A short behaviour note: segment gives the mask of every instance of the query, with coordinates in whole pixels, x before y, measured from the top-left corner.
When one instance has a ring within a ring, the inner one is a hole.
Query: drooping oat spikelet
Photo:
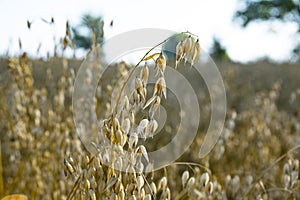
[[[131,123],[132,126],[135,122],[135,116],[133,111],[130,111],[129,114],[129,119]]]
[[[178,64],[182,58],[183,54],[184,46],[183,47],[183,42],[181,41],[177,44],[176,49],[176,58],[175,65],[175,69],[177,69]]]
[[[214,184],[211,182],[210,181],[207,187],[207,190],[209,194],[212,194],[214,191]]]
[[[143,84],[141,79],[137,77],[136,76],[135,83],[135,89],[138,91],[142,89],[143,88]]]
[[[143,105],[145,103],[146,99],[146,94],[147,90],[146,89],[143,85],[143,83],[141,79],[137,77],[136,76],[135,83],[135,89],[132,94],[133,102],[137,104],[138,105]]]
[[[191,66],[193,66],[194,62],[198,57],[200,53],[200,43],[198,38],[194,44],[192,51]]]
[[[130,123],[130,119],[129,118],[125,118],[122,124],[122,128],[125,133],[128,134],[131,126]]]
[[[132,104],[137,105],[139,104],[140,100],[140,96],[138,94],[137,90],[134,90],[131,94],[131,99],[130,97]]]
[[[137,134],[142,136],[143,137],[149,122],[149,120],[147,119],[142,119],[137,128]]]
[[[138,141],[138,135],[136,133],[132,133],[129,137],[129,139],[128,143],[130,148],[133,148],[137,145]]]
[[[196,178],[192,177],[188,180],[187,185],[187,190],[189,191],[193,189],[195,183],[195,179]]]
[[[149,159],[147,151],[145,147],[146,146],[141,145],[137,148],[136,152],[137,150],[137,153],[139,153],[143,155],[147,162],[149,162]]]
[[[149,110],[149,118],[152,119],[154,118],[154,116],[158,110],[158,114],[159,112],[159,106],[160,108],[161,98],[159,96],[155,96],[154,100],[153,101]]]
[[[188,179],[189,179],[189,172],[188,171],[184,171],[183,175],[182,176],[182,187],[185,187],[186,184]]]
[[[192,42],[191,35],[188,36],[190,37],[185,38],[183,41],[183,55],[184,61],[186,64],[189,54],[190,56],[192,46]]]
[[[157,187],[158,190],[162,189],[164,191],[166,189],[167,185],[167,179],[165,176],[161,178],[158,185],[158,189]]]
[[[210,177],[209,179],[209,174],[206,172],[202,174],[200,178],[200,186],[203,187],[201,186],[206,187],[208,185],[209,181]]]
[[[149,69],[146,61],[145,64],[142,68],[140,74],[140,79],[142,80],[143,84],[143,85],[145,88],[148,82],[149,74]]]
[[[149,122],[148,126],[147,127],[146,134],[147,132],[146,137],[153,137],[154,134],[158,127],[158,124],[156,120],[155,119],[151,119]]]
[[[156,76],[157,75],[160,73],[163,77],[164,70],[165,72],[166,65],[166,61],[165,57],[162,52],[161,52],[159,56],[156,60],[155,63],[155,67],[157,70]]]
[[[126,141],[124,137],[122,132],[120,131],[122,130],[117,130],[115,136],[116,138],[116,142],[122,146],[124,146]]]
[[[144,185],[144,178],[140,175],[138,176],[137,177],[137,185],[138,191],[140,191]]]
[[[128,111],[130,109],[130,105],[129,100],[127,95],[125,95],[122,101],[123,109],[123,110]]]
[[[156,195],[157,192],[157,188],[154,182],[151,182],[150,184],[150,188],[153,194]]]
[[[236,175],[232,180],[232,191],[235,195],[237,193],[240,187],[240,179],[238,175]]]
[[[165,98],[166,100],[166,83],[164,77],[160,77],[156,82],[154,89],[154,91],[153,96],[158,95],[164,94],[163,95]]]
[[[75,170],[71,163],[65,159],[64,160],[64,169],[65,177],[69,172],[72,176],[73,174],[75,171]]]

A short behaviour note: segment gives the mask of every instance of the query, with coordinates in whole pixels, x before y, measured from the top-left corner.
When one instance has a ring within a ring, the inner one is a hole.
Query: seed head
[[[186,172],[185,170],[182,176],[182,185],[184,188],[186,184],[188,179],[189,179],[189,173],[186,169]]]
[[[148,119],[142,119],[137,128],[137,134],[140,135],[144,135],[142,134],[146,132],[145,131],[148,125],[149,121]]]
[[[157,193],[157,188],[154,182],[151,182],[150,186],[151,190],[154,195]]]
[[[142,67],[140,74],[140,79],[142,80],[143,84],[144,88],[145,87],[148,81],[149,73],[149,69],[147,63],[144,64],[146,65]]]
[[[165,190],[167,185],[167,179],[168,178],[164,177],[160,179],[162,180],[159,181],[158,187],[158,190],[163,189],[161,190]]]
[[[183,41],[183,56],[186,64],[189,54],[190,56],[192,46],[192,42],[191,35],[188,36],[190,37],[185,38]]]
[[[202,174],[200,178],[200,186],[202,186],[206,187],[209,181],[209,176],[207,172],[206,172]]]
[[[141,153],[147,161],[148,163],[149,161],[148,154],[146,149],[144,145],[140,145],[137,149],[136,151],[137,153]]]
[[[192,177],[188,180],[187,184],[187,188],[188,190],[192,190],[192,189],[194,186],[195,182],[195,178],[193,177]]]
[[[166,100],[166,83],[164,77],[160,77],[156,82],[154,89],[153,97],[154,96],[158,94],[160,95],[162,93],[164,96]]]
[[[135,79],[135,88],[137,91],[142,88],[143,88],[143,84],[141,79],[137,77]]]
[[[71,164],[70,162],[65,159],[64,160],[64,168],[65,174],[66,176],[68,171],[70,174],[73,174],[75,170],[74,169],[74,168]]]
[[[214,190],[214,184],[211,182],[210,181],[207,187],[207,190],[209,194],[212,194]]]
[[[164,72],[166,67],[166,60],[162,52],[161,52],[159,56],[156,60],[155,62],[155,66],[157,69],[157,74],[156,74],[157,76],[159,72],[160,72],[162,76]]]
[[[177,69],[177,66],[181,59],[182,59],[183,53],[184,48],[183,43],[181,40],[177,45],[176,48],[176,56],[175,69]]]
[[[198,38],[194,44],[192,51],[192,57],[191,64],[193,67],[194,62],[199,55],[200,53],[200,43]]]
[[[137,177],[137,186],[139,192],[144,185],[144,178],[140,175],[138,176]]]
[[[158,127],[158,124],[156,120],[155,119],[151,119],[149,122],[149,123],[147,127],[146,134],[147,132],[146,136],[151,136],[152,138],[154,134]]]
[[[129,118],[125,118],[122,124],[122,128],[126,135],[127,133],[128,135],[130,128],[130,119]]]
[[[129,143],[129,147],[132,148],[133,148],[137,145],[138,141],[138,137],[136,133],[132,133],[129,138],[129,142],[127,143]]]

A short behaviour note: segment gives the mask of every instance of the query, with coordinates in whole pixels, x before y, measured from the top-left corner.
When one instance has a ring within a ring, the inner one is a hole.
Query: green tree
[[[79,48],[89,49],[92,45],[98,43],[102,44],[104,37],[104,33],[103,29],[104,23],[101,16],[93,16],[89,14],[84,14],[81,20],[81,23],[77,26],[72,28],[72,40],[78,49]]]
[[[244,28],[250,23],[254,21],[277,20],[288,23],[293,23],[297,25],[298,29],[295,34],[299,39],[300,33],[300,0],[245,0],[244,3],[244,7],[236,12],[234,18],[241,20],[242,24],[241,24]],[[300,44],[300,39],[295,44],[295,48],[294,53],[299,54]]]
[[[213,58],[219,61],[228,60],[230,60],[230,57],[229,57],[225,48],[215,36],[213,39],[213,42],[211,50],[210,48],[211,55]]]
[[[300,30],[300,1],[298,0],[246,0],[245,3],[244,8],[236,12],[235,17],[240,19],[242,20],[242,24],[243,26],[247,26],[250,22],[257,20],[269,20],[276,19],[281,20],[287,22],[292,22],[297,24],[298,26],[298,33]]]

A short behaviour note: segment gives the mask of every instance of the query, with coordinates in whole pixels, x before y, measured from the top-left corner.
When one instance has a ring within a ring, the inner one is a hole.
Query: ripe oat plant
[[[100,61],[100,46],[96,47],[91,51],[79,70],[74,86],[73,107],[77,131],[81,140],[89,152],[95,157],[99,157],[100,161],[111,169],[109,181],[122,183],[127,187],[129,183],[124,183],[120,176],[121,172],[135,177],[139,175],[142,182],[147,181],[144,175],[160,168],[165,167],[178,159],[191,144],[196,135],[200,118],[199,105],[194,90],[184,76],[176,74],[173,69],[177,67],[181,61],[186,68],[192,67],[194,62],[199,61],[200,53],[200,45],[198,37],[188,32],[174,35],[148,49],[142,58],[130,70],[121,72],[122,75],[112,89],[111,102],[107,107],[107,116],[98,122],[95,109],[96,102],[95,95],[98,80],[102,78],[107,67],[102,67]],[[216,94],[211,96],[212,102],[219,105],[217,110],[213,106],[212,124],[209,128],[203,147],[200,151],[199,156],[203,157],[209,153],[219,137],[225,117],[225,107],[226,103],[224,86],[222,80],[218,82],[214,80],[221,77],[217,70],[210,70],[208,82],[216,88],[208,88]],[[138,37],[143,38],[149,35],[155,35],[167,34],[166,30],[144,29],[126,33],[106,43],[103,48],[110,49],[118,56],[133,48],[129,44]],[[177,114],[179,119],[177,134],[163,133],[161,137],[167,138],[168,144],[150,152],[147,144],[153,142],[157,136],[157,129],[166,125],[167,121],[173,120],[168,109]],[[174,101],[174,97],[178,99],[180,109],[178,113],[171,102],[172,108],[165,109],[166,112],[161,112],[161,101]],[[163,189],[161,197],[170,199],[170,190],[165,186],[160,186],[159,189]],[[141,193],[139,186],[135,198],[144,199],[145,191]],[[172,68],[166,65],[172,60],[172,53],[176,63]],[[173,99],[167,100],[167,90],[174,93]],[[152,190],[148,188],[151,198],[157,198]],[[130,49],[119,51],[120,45]],[[176,49],[170,49],[170,45],[175,45]],[[153,67],[148,66],[152,60]],[[119,41],[130,41],[128,44]],[[138,45],[146,45],[143,39],[143,43]],[[136,45],[135,49],[142,47]],[[166,77],[170,79],[166,81]]]
[[[300,105],[300,89],[297,75],[300,71],[298,67],[284,66],[284,69],[262,63],[266,69],[262,71],[260,65],[244,66],[233,63],[227,63],[217,68],[210,57],[200,47],[201,38],[189,32],[179,33],[154,29],[144,29],[121,34],[100,47],[94,43],[89,54],[83,62],[61,56],[57,48],[73,48],[67,31],[61,43],[57,44],[52,55],[45,60],[30,59],[22,48],[20,56],[1,59],[0,87],[2,92],[0,99],[0,133],[1,137],[0,160],[0,198],[7,199],[143,199],[300,199],[299,171]],[[133,66],[121,60],[123,56],[136,50],[142,50],[143,54]],[[102,50],[109,60],[104,63]],[[250,76],[261,82],[253,82]]]

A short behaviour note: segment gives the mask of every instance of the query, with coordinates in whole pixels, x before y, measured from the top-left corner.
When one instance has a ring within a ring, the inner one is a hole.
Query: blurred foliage
[[[101,16],[95,16],[88,14],[84,14],[81,20],[81,23],[77,26],[72,28],[72,31],[73,35],[72,40],[76,46],[77,48],[81,48],[88,49],[95,43],[101,43],[103,42],[104,34],[103,28],[104,24],[104,21],[103,21]]]
[[[238,11],[236,13],[235,17],[236,17],[242,20],[242,24],[243,26],[247,26],[250,22],[257,20],[270,20],[277,19],[282,20],[288,22],[295,22],[298,26],[298,33],[300,30],[300,1],[298,0],[263,0],[259,1],[255,0],[247,0],[245,3],[245,8]]]
[[[275,20],[279,20],[283,22],[295,23],[299,27],[296,34],[299,35],[300,33],[300,0],[247,0],[244,4],[244,8],[238,10],[235,14],[235,19],[241,20],[241,24],[244,28],[250,23],[254,21]],[[293,53],[299,57],[299,52],[300,46],[299,39],[297,43],[295,40],[295,48]]]
[[[210,48],[211,55],[214,59],[220,61],[224,60],[228,60],[229,61],[230,59],[225,48],[218,39],[214,37],[213,40],[213,44],[211,50]]]
[[[213,150],[206,158],[199,160],[197,153],[201,145],[210,121],[210,95],[201,76],[192,68],[181,66],[178,69],[189,81],[201,103],[201,119],[198,133],[191,147],[179,158],[177,163],[163,169],[145,175],[145,180],[156,187],[160,185],[162,179],[167,179],[166,187],[171,193],[171,199],[199,199],[196,195],[203,195],[203,199],[300,199],[299,163],[300,125],[300,95],[299,78],[300,68],[295,64],[271,64],[266,61],[245,65],[226,62],[217,62],[225,84],[227,100],[227,117],[221,137]],[[136,177],[123,173],[119,173],[121,186],[110,186],[108,190],[104,190],[110,182],[112,170],[100,162],[99,158],[93,159],[83,146],[77,134],[73,118],[72,99],[74,81],[82,60],[53,57],[46,60],[29,60],[24,53],[20,58],[0,59],[0,82],[1,93],[0,100],[0,160],[2,161],[0,179],[4,183],[0,193],[0,197],[11,194],[24,194],[30,199],[72,199],[69,194],[74,194],[74,199],[106,199],[111,196],[121,199],[120,189],[125,195],[124,199],[132,199],[138,189]],[[102,117],[110,113],[110,101],[113,96],[112,89],[126,77],[123,72],[131,68],[125,62],[110,66],[101,79],[95,95],[97,104],[97,115]],[[176,132],[178,121],[170,120],[169,126],[164,126],[156,141],[152,143],[155,148],[167,143]],[[171,118],[178,116],[178,109],[174,105],[175,96],[171,95],[164,102]],[[210,191],[200,183],[201,177],[208,173],[214,190]],[[157,194],[149,199],[164,199],[162,189],[158,190]],[[190,178],[183,184],[182,178],[185,171],[189,172]],[[141,189],[149,193],[148,183]],[[71,165],[71,170],[66,170],[63,163]],[[184,165],[184,161],[195,165]],[[130,185],[134,186],[132,190],[127,189]]]

